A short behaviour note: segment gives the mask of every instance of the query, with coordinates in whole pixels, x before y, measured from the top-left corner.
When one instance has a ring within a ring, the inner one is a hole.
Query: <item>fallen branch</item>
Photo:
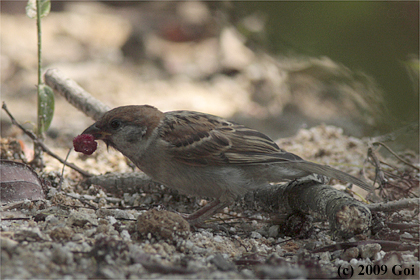
[[[413,250],[417,247],[416,246],[408,244],[404,244],[400,242],[383,240],[365,240],[367,241],[345,242],[332,245],[326,246],[312,250],[312,253],[318,253],[322,252],[331,251],[330,252],[338,250],[345,250],[349,248],[361,246],[361,245],[374,244],[376,243],[381,245],[381,249],[385,251],[400,251]]]
[[[385,148],[400,161],[414,169],[417,169],[415,170],[420,171],[420,168],[416,166],[413,165],[407,161],[402,158],[398,155],[389,147],[385,144],[381,142],[373,142],[372,145],[379,145],[384,147]]]
[[[57,69],[48,69],[44,75],[45,83],[52,88],[54,92],[58,93],[63,96],[66,100],[76,108],[81,111],[88,116],[97,121],[103,114],[111,109],[110,107],[104,104],[95,98],[78,85],[76,82],[66,77]]]
[[[411,198],[409,199],[402,199],[397,201],[393,201],[385,203],[376,203],[368,205],[367,207],[372,211],[379,212],[377,211],[389,212],[393,212],[398,211],[404,209],[418,209],[420,204],[420,199],[418,198]]]
[[[316,181],[301,181],[297,180],[286,184],[278,185],[260,189],[245,195],[244,200],[248,204],[266,211],[292,213],[296,212],[308,214],[319,217],[326,218],[329,222],[331,230],[334,236],[339,237],[347,238],[367,231],[371,223],[371,215],[370,211],[365,204],[351,197],[346,193],[337,190],[328,185],[324,185]]]

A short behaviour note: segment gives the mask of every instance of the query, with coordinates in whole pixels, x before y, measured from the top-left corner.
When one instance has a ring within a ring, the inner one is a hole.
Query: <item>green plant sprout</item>
[[[39,138],[43,138],[43,134],[49,127],[53,118],[55,104],[53,90],[42,82],[42,60],[41,19],[49,14],[51,5],[50,0],[29,0],[26,7],[26,12],[27,16],[33,19],[37,19],[37,24],[38,60],[38,64],[37,68],[38,72],[37,99],[38,108],[37,111],[37,129],[36,133]]]

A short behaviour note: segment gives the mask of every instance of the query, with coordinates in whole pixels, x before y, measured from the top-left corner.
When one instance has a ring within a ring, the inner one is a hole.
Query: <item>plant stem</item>
[[[38,74],[37,97],[37,128],[36,132],[37,138],[41,140],[43,139],[42,126],[42,112],[40,112],[40,107],[39,105],[41,101],[41,87],[42,79],[41,75],[42,69],[41,71],[42,62],[41,53],[42,55],[41,48],[41,21],[40,4],[40,0],[36,0],[36,10],[37,32],[37,41],[38,53],[37,51],[38,59],[38,68],[37,66]],[[34,142],[34,157],[30,164],[33,166],[37,166],[42,168],[44,164],[43,165],[42,155],[43,153],[42,148],[38,142]]]
[[[42,75],[41,77],[42,71],[42,61],[41,54],[42,56],[41,41],[41,21],[40,4],[40,0],[36,0],[36,7],[37,11],[36,13],[37,19],[36,17],[37,23],[37,38],[38,54],[37,52],[38,58],[38,76],[37,97],[37,104],[39,104],[40,100],[40,86],[42,82]],[[39,106],[36,107],[38,107],[37,116],[37,136],[40,138],[44,138],[42,137],[41,126],[42,122],[41,120],[42,116],[40,111],[39,113]]]

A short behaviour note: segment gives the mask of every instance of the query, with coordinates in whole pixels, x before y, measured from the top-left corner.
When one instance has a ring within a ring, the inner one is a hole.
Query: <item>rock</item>
[[[92,214],[84,212],[77,212],[75,211],[70,214],[70,215],[67,222],[70,226],[71,225],[82,227],[86,224],[89,223],[92,225],[97,226],[98,224],[97,218],[95,214]]]
[[[57,264],[60,265],[70,265],[72,262],[73,264],[73,254],[69,249],[58,244],[53,244],[52,255],[52,261]]]
[[[173,240],[175,236],[179,236],[183,237],[187,236],[190,232],[190,226],[188,222],[179,215],[175,213],[163,210],[152,209],[139,216],[137,220],[137,230],[140,235],[146,237],[144,236],[152,235],[153,237],[166,239]]]
[[[377,243],[372,243],[374,244],[368,244],[359,246],[360,256],[364,259],[366,258],[373,259],[376,254],[381,251],[381,245]]]
[[[331,256],[330,252],[326,251],[328,252],[324,252],[320,254],[320,260],[327,263],[330,262],[331,258]]]
[[[210,259],[210,263],[214,264],[219,270],[224,271],[228,271],[235,270],[235,265],[231,262],[227,260],[220,254],[216,254],[213,258]]]
[[[279,230],[280,226],[278,225],[274,225],[272,226],[268,229],[268,233],[269,237],[277,238],[276,237],[278,236],[279,232]]]
[[[42,233],[38,227],[34,227],[36,228],[22,228],[17,231],[16,232],[14,236],[16,240],[21,241],[47,241],[51,239],[43,233]]]
[[[1,250],[4,250],[8,252],[12,251],[18,244],[19,243],[11,239],[4,237],[0,237]]]
[[[73,234],[73,230],[70,228],[66,226],[64,227],[58,227],[52,230],[49,235],[55,241],[66,241],[71,239]]]
[[[346,261],[351,261],[349,260],[354,259],[358,257],[360,252],[359,253],[359,249],[357,247],[353,247],[346,250],[345,251],[342,255],[341,258]]]
[[[251,238],[257,239],[261,239],[262,237],[263,236],[259,233],[255,231],[254,231],[252,232],[251,233]]]

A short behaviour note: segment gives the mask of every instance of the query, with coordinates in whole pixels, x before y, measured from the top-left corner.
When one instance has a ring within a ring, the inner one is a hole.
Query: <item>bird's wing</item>
[[[185,164],[199,166],[212,165],[235,164],[241,165],[248,164],[256,164],[272,162],[285,162],[289,161],[302,160],[300,157],[282,150],[267,136],[255,130],[239,125],[216,116],[187,111],[177,111],[166,113],[166,125],[162,127],[160,133],[163,140],[169,143],[168,148],[170,153],[174,159]]]
[[[218,117],[200,113],[187,111],[177,111],[166,113],[166,125],[161,127],[160,134],[163,140],[168,143],[169,154],[177,161],[181,163],[195,166],[224,165],[228,164],[243,165],[254,165],[268,163],[275,163],[284,164],[289,167],[338,179],[356,184],[369,191],[373,191],[373,187],[361,180],[346,173],[328,166],[314,163],[306,161],[294,154],[285,151],[279,148],[269,137],[258,131],[230,122]]]

